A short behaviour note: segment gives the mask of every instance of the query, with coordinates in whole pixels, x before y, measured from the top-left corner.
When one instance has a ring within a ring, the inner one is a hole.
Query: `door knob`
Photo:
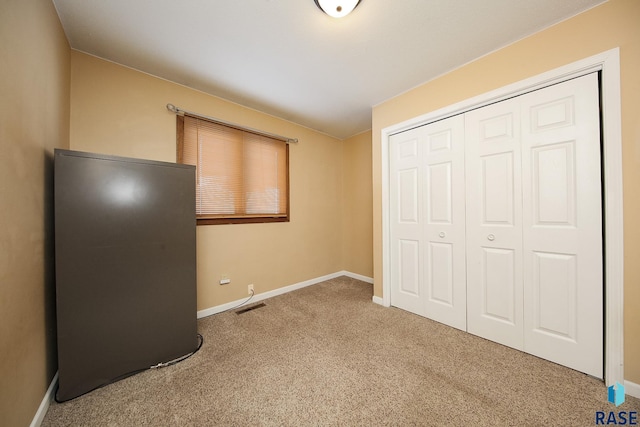
[[[439,235],[440,238],[444,238],[446,236],[445,232],[440,232]]]
[[[495,238],[496,237],[492,234],[489,234],[487,237],[487,238],[489,241],[493,241]]]

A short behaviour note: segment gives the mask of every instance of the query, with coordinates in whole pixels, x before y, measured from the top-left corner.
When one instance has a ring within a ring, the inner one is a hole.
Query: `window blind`
[[[180,162],[196,166],[196,211],[198,219],[253,219],[265,223],[267,218],[283,221],[288,220],[288,146],[286,142],[186,115],[178,117],[178,158]]]

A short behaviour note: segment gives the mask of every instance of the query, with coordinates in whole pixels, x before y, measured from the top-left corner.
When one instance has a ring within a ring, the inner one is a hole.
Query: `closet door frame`
[[[383,298],[373,296],[373,301],[387,307],[391,304],[390,287],[389,164],[389,139],[391,135],[414,127],[423,125],[548,86],[597,71],[601,71],[602,127],[602,158],[604,182],[603,187],[604,198],[603,203],[605,236],[603,241],[606,257],[604,261],[605,275],[605,346],[605,383],[610,386],[616,382],[624,383],[623,348],[623,213],[622,168],[621,112],[620,101],[620,62],[619,47],[587,58],[526,79],[385,128],[381,130],[382,180],[382,280]]]

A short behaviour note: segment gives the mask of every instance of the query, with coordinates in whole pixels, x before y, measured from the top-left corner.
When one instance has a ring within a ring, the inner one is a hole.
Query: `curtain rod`
[[[299,139],[286,137],[279,135],[250,128],[207,116],[181,109],[172,104],[168,103],[165,107],[170,111],[180,115],[186,115],[210,121],[222,125],[234,128],[240,130],[275,139],[283,141],[288,144],[291,143],[297,143]]]

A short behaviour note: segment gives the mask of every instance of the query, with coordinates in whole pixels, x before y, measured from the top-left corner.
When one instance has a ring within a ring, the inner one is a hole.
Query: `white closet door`
[[[466,113],[466,171],[467,277],[467,323],[469,332],[514,348],[523,349],[522,221],[521,157],[520,136],[520,115],[519,100],[511,99]]]
[[[422,181],[421,161],[422,155],[422,145],[419,140],[422,129],[418,128],[395,135],[390,138],[390,230],[391,237],[390,247],[391,269],[391,305],[424,316],[425,296],[423,281],[422,250],[421,238],[423,231],[422,193],[419,186]]]
[[[466,331],[465,199],[464,166],[464,115],[458,115],[423,127],[423,172],[424,234],[425,247],[423,264],[426,287],[426,306],[425,311],[426,317]]]
[[[391,301],[392,305],[460,329],[466,330],[466,308],[464,180],[464,117],[459,115],[392,136],[390,140],[390,195],[392,206],[391,215],[391,272],[392,282]]]
[[[603,377],[603,295],[600,143],[598,83],[595,73],[522,96],[522,148],[523,204],[524,301],[525,351],[538,356],[573,368],[599,378]]]
[[[603,273],[599,93],[597,77],[594,73],[395,135],[390,138],[391,303],[395,306],[464,330],[494,341],[598,377],[603,378]]]

